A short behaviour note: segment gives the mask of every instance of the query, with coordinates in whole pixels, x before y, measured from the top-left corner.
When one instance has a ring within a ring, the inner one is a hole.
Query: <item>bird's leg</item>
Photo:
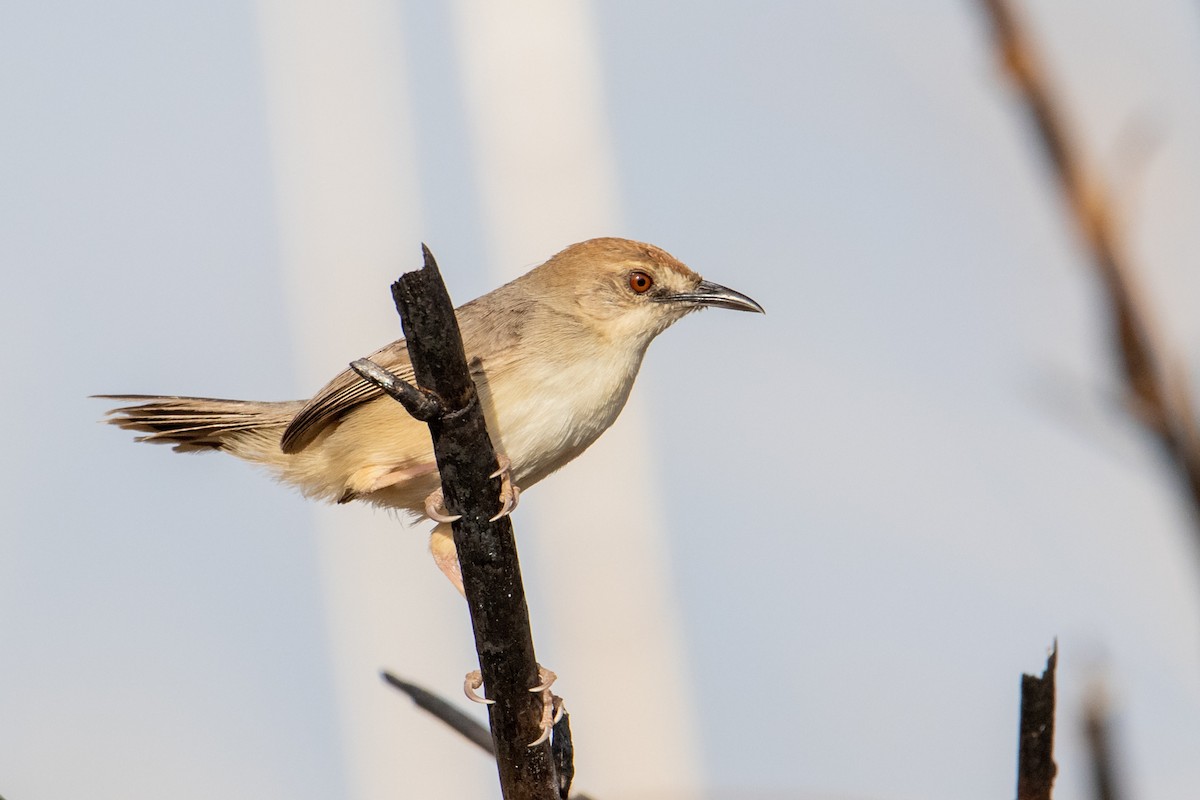
[[[488,477],[501,479],[500,499],[502,504],[500,511],[488,521],[493,522],[512,513],[518,506],[520,494],[520,488],[513,483],[511,473],[511,461],[505,454],[497,454],[499,469]]]
[[[542,711],[539,723],[542,733],[537,739],[530,743],[530,747],[536,746],[548,740],[554,725],[560,721],[565,712],[565,706],[561,697],[554,694],[549,690],[557,678],[555,673],[538,664],[539,684],[528,690],[533,693],[541,693]]]
[[[465,597],[461,569],[449,524],[461,518],[461,515],[448,515],[444,513],[444,497],[442,489],[438,488],[425,499],[425,512],[427,517],[439,523],[431,533],[430,549],[436,564],[460,593]],[[501,477],[500,499],[502,506],[500,512],[489,521],[494,521],[512,512],[516,507],[519,500],[519,488],[511,482],[511,461],[501,454],[498,458],[501,467],[489,477]]]
[[[493,522],[512,513],[519,503],[520,489],[511,480],[511,460],[503,454],[497,454],[499,468],[488,477],[501,479],[500,496],[501,510],[488,521]],[[439,487],[425,499],[425,513],[428,518],[440,523],[449,523],[461,519],[461,515],[450,515],[445,512],[443,490]]]
[[[452,530],[447,522],[436,526],[430,534],[430,550],[434,560],[438,567],[465,599],[465,594],[459,561],[453,539]]]
[[[435,463],[401,465],[370,463],[353,472],[346,481],[342,493],[337,502],[341,504],[350,502],[368,494],[436,472],[437,468]]]

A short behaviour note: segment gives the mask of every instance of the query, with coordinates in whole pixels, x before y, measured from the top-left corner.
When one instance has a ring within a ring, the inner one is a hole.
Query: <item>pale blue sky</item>
[[[921,2],[594,4],[626,229],[595,231],[654,241],[713,279],[751,294],[769,310],[765,318],[708,313],[686,320],[652,347],[637,392],[647,400],[709,778],[716,789],[794,798],[824,793],[888,800],[1012,795],[1019,673],[1040,670],[1050,640],[1061,641],[1060,799],[1088,796],[1076,725],[1082,688],[1097,669],[1110,678],[1131,786],[1139,796],[1184,800],[1200,785],[1200,582],[1188,516],[1155,452],[1120,414],[1097,293],[971,3]],[[229,459],[176,457],[98,425],[94,392],[127,391],[286,399],[313,391],[296,380],[281,279],[259,42],[253,5],[225,0],[203,4],[11,2],[0,9],[0,331],[7,431],[0,471],[0,793],[12,800],[94,797],[344,797],[316,581],[314,530],[303,500]],[[1116,183],[1155,300],[1196,372],[1200,167],[1200,9],[1185,0],[1121,3],[1027,2],[1090,151]],[[488,290],[485,244],[447,10],[413,2],[401,4],[427,240],[460,302]],[[1145,128],[1157,144],[1145,159],[1121,142]],[[384,274],[369,313],[390,314]]]

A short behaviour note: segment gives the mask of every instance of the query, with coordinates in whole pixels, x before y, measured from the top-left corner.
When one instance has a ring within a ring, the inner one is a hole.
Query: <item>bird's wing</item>
[[[340,420],[347,412],[364,403],[382,396],[382,390],[363,379],[352,370],[347,369],[334,378],[309,401],[290,422],[281,439],[281,449],[286,453],[294,453],[304,449],[310,443],[328,426]],[[370,360],[409,383],[415,382],[405,340],[398,340],[369,356]]]
[[[511,345],[522,339],[530,318],[538,309],[546,310],[535,299],[527,296],[518,280],[456,309],[471,374],[482,394],[487,395],[489,377],[506,371],[518,363],[520,351]],[[337,422],[353,409],[383,395],[383,391],[348,369],[333,379],[310,400],[291,421],[281,439],[281,448],[286,453],[294,453],[304,449],[327,427]],[[416,384],[405,340],[400,339],[369,356],[372,361],[410,383]],[[486,358],[470,354],[487,354]]]

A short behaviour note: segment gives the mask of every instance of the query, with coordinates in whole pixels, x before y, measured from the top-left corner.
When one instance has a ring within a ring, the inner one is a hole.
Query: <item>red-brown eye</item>
[[[639,271],[633,271],[629,277],[629,284],[631,289],[638,294],[643,294],[649,290],[653,284],[653,279],[646,273]]]

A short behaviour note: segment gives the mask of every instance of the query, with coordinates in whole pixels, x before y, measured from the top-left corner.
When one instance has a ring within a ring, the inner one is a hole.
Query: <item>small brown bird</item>
[[[763,313],[760,305],[745,295],[708,281],[656,246],[618,238],[599,238],[571,245],[531,272],[455,310],[487,423],[514,489],[507,511],[516,503],[517,486],[528,488],[578,456],[614,422],[626,402],[648,345],[659,333],[690,312],[710,306]],[[461,592],[461,578],[448,519],[439,511],[440,483],[427,426],[410,417],[400,405],[352,371],[346,369],[308,401],[262,402],[167,396],[109,395],[110,399],[138,402],[109,412],[109,423],[144,434],[137,440],[173,444],[178,452],[218,450],[269,468],[282,481],[295,485],[307,496],[344,503],[356,499],[438,520],[429,543],[436,563]],[[405,341],[398,339],[370,356],[371,360],[412,383],[413,376]]]

